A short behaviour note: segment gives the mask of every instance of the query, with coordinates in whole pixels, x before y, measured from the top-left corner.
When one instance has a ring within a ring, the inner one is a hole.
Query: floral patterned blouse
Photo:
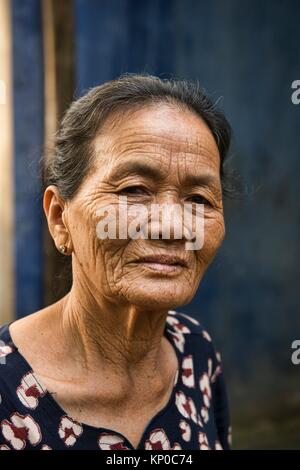
[[[168,402],[149,422],[136,449],[157,450],[219,450],[231,448],[231,433],[226,390],[221,365],[219,353],[215,351],[209,335],[194,317],[175,311],[169,311],[164,334],[174,347],[178,358],[179,368],[176,375],[172,393]],[[0,327],[0,450],[22,450],[26,449],[45,450],[83,449],[87,450],[134,450],[135,448],[125,436],[111,429],[93,427],[76,421],[66,414],[38,379],[29,365],[13,343],[9,331],[9,324]]]

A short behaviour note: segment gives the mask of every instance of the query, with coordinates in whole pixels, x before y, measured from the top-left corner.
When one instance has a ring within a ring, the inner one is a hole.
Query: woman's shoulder
[[[192,358],[194,365],[197,363],[200,369],[207,370],[212,383],[213,383],[222,372],[221,363],[221,353],[217,350],[210,334],[197,318],[195,317],[180,311],[170,310],[166,320],[168,327],[177,348],[188,362]]]
[[[199,320],[189,314],[180,311],[174,310],[168,310],[167,322],[175,327],[179,331],[184,334],[190,334],[199,335],[206,339],[207,341],[211,341],[211,337],[207,331],[203,326]]]
[[[7,363],[8,357],[8,356],[12,357],[11,355],[17,351],[17,349],[14,344],[11,338],[9,330],[9,324],[4,324],[0,326],[0,365],[4,365]],[[1,367],[0,370],[1,372]]]
[[[28,410],[34,410],[38,403],[39,398],[45,395],[45,390],[40,383],[30,366],[19,352],[11,337],[10,333],[9,324],[0,326],[0,421],[2,428],[3,422],[7,422],[12,415],[18,418],[28,416]]]
[[[182,335],[192,337],[195,342],[199,345],[209,345],[210,348],[214,348],[211,336],[205,327],[204,328],[200,321],[193,316],[182,312],[173,310],[169,310],[168,315],[166,321],[168,326],[172,328],[173,332],[178,335]]]
[[[5,324],[0,327],[0,394],[5,394],[5,393],[11,397],[15,397],[16,390],[20,385],[23,378],[32,372],[30,367],[19,353],[18,349],[11,338],[9,327],[10,324]]]

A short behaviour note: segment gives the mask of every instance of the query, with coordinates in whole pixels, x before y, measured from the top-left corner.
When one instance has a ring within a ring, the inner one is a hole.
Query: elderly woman
[[[44,176],[45,180],[44,207],[50,233],[58,250],[72,259],[72,286],[68,294],[59,301],[28,316],[1,327],[0,395],[1,449],[113,449],[162,449],[166,450],[195,449],[230,449],[230,426],[226,392],[219,354],[215,351],[210,338],[197,319],[176,310],[191,301],[205,272],[223,241],[225,232],[222,199],[223,166],[230,142],[230,125],[197,84],[176,80],[162,80],[154,76],[129,74],[92,89],[69,107],[57,134],[55,150],[45,161]],[[188,230],[183,230],[181,238],[174,236],[176,224],[188,222],[172,217],[170,236],[164,236],[160,227],[158,236],[119,236],[108,230],[106,236],[99,236],[99,223],[104,221],[108,208],[115,208],[115,217],[122,222],[125,211],[128,218],[127,227],[134,221],[130,208],[137,205],[149,209],[153,204],[192,208],[192,215],[202,221],[204,237],[200,246],[187,249]]]

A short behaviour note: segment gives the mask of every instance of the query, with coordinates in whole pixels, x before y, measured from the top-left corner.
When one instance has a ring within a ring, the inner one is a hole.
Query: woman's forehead
[[[114,126],[110,128],[106,125],[101,131],[94,141],[94,147],[96,158],[102,155],[108,157],[112,157],[116,165],[119,159],[128,157],[134,154],[146,157],[151,155],[153,159],[157,155],[158,163],[162,160],[168,160],[177,155],[187,163],[189,160],[195,163],[195,160],[202,162],[206,161],[218,167],[220,158],[218,148],[213,135],[205,122],[199,117],[190,112],[185,112],[180,114],[179,110],[157,110],[150,109],[136,112],[127,120],[123,119],[118,127]]]
[[[137,148],[131,151],[121,153],[116,156],[101,156],[96,163],[95,171],[92,173],[94,180],[102,183],[115,184],[133,176],[150,179],[154,181],[158,184],[162,184],[168,181],[188,187],[206,185],[218,191],[220,188],[220,159],[218,155],[215,159],[208,153],[203,152],[202,155],[182,154],[171,153],[162,155],[160,152],[141,151]]]

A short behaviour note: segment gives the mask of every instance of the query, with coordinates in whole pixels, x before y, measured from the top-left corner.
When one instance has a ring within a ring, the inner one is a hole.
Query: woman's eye
[[[192,198],[194,203],[195,202],[197,204],[202,204],[212,206],[212,204],[203,196],[197,195],[193,195],[195,196],[191,196],[191,200]]]
[[[145,194],[146,192],[146,190],[141,186],[132,186],[124,188],[120,191],[120,192],[124,194],[129,194],[134,195]]]

